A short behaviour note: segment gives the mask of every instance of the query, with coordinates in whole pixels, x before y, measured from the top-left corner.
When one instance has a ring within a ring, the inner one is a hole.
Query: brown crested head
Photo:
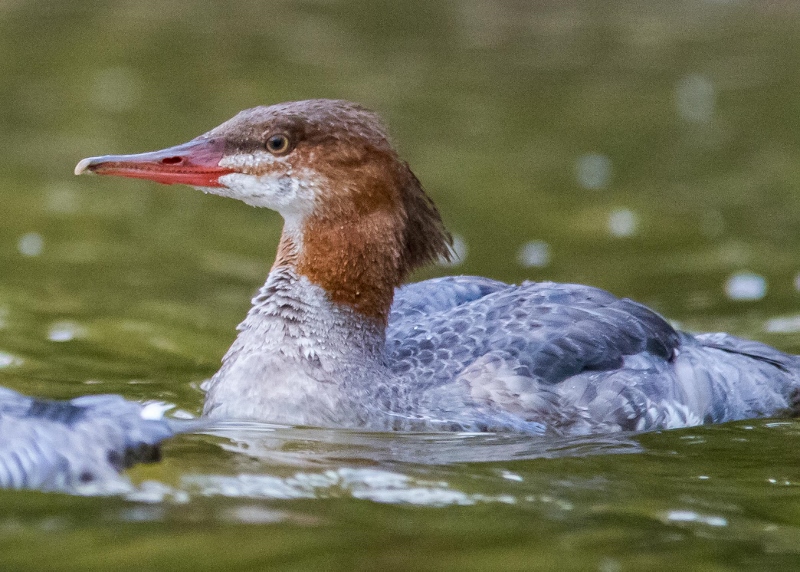
[[[327,290],[333,301],[346,304],[365,315],[386,320],[394,289],[414,269],[440,257],[449,257],[451,240],[434,205],[406,163],[401,160],[390,143],[385,126],[376,114],[348,101],[317,99],[248,109],[205,134],[185,144],[157,152],[128,156],[110,156],[86,159],[75,170],[153,179],[165,183],[180,182],[280,212],[286,221],[275,267],[289,266]]]

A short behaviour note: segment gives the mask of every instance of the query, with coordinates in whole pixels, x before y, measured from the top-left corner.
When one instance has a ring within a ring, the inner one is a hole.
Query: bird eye
[[[266,147],[269,152],[278,155],[286,153],[290,148],[289,138],[284,134],[276,134],[269,137],[266,142]]]

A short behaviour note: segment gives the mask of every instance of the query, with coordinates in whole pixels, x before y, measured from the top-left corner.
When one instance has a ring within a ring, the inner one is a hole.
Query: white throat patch
[[[267,208],[277,211],[286,218],[304,217],[313,211],[318,196],[324,183],[323,177],[317,172],[311,169],[296,169],[283,157],[276,157],[266,152],[257,152],[250,154],[240,154],[223,158],[219,163],[220,167],[233,169],[237,172],[221,176],[218,181],[224,187],[212,189],[212,192],[240,200],[253,206]],[[240,171],[257,169],[265,173],[261,175],[246,174]]]
[[[284,230],[294,236],[298,246],[304,219],[313,212],[327,181],[315,170],[306,168],[296,169],[283,157],[277,157],[267,152],[260,151],[255,153],[234,155],[223,158],[218,166],[237,170],[252,170],[267,171],[263,175],[258,175],[236,172],[221,176],[218,181],[223,187],[196,187],[202,191],[239,200],[253,206],[271,209],[281,214],[285,222]]]

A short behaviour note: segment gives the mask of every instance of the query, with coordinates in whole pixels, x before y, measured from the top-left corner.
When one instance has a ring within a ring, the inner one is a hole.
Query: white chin
[[[290,176],[283,174],[272,173],[259,176],[240,173],[233,173],[221,176],[218,180],[222,187],[197,187],[201,191],[239,200],[252,206],[267,208],[278,212],[285,216],[295,217],[300,214],[307,214],[312,212],[318,195],[319,181],[307,176],[302,176],[309,173],[295,173]]]

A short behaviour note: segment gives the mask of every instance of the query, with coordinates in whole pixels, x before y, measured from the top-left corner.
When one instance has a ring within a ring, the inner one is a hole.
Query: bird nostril
[[[168,157],[161,160],[162,165],[163,164],[167,164],[171,165],[174,164],[178,164],[182,162],[183,158],[178,156],[174,156],[172,157]]]

